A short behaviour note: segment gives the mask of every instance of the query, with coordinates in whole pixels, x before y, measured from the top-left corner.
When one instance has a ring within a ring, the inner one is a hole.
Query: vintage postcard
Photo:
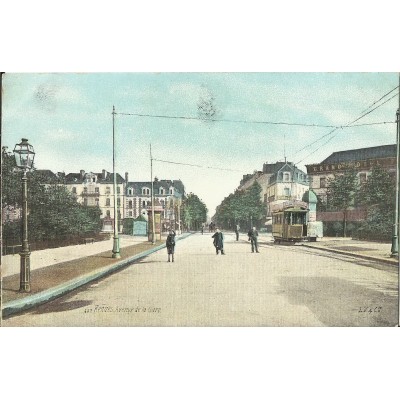
[[[1,267],[2,289],[2,327],[393,327],[399,324],[398,230],[399,212],[399,74],[387,73],[164,73],[2,73],[2,249]]]

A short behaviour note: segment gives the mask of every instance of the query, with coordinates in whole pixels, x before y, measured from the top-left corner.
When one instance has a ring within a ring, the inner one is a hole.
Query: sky
[[[243,175],[262,169],[263,162],[274,163],[286,159],[306,171],[305,165],[321,162],[333,152],[395,143],[396,137],[395,113],[398,107],[398,89],[376,102],[398,85],[399,77],[394,73],[334,73],[61,73],[5,74],[3,80],[3,146],[8,146],[10,150],[25,137],[35,147],[35,168],[69,173],[81,170],[99,172],[103,169],[112,172],[112,110],[115,105],[116,171],[122,175],[129,172],[129,181],[150,181],[150,143],[152,147],[152,158],[181,164],[153,161],[153,175],[161,179],[182,179],[187,193],[194,192],[206,203],[210,218],[222,200],[237,188]],[[335,129],[326,126],[344,126],[377,106],[378,108],[359,120],[355,124],[388,123]],[[205,101],[215,113],[210,121],[198,108]],[[136,114],[186,118],[168,118],[128,115],[123,114]],[[296,124],[324,126],[300,126]],[[393,96],[386,104],[379,106]]]

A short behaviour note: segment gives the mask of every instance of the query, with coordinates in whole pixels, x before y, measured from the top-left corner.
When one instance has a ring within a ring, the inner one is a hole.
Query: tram
[[[277,205],[272,211],[272,235],[276,243],[287,242],[291,242],[293,243],[307,240],[310,241],[316,241],[316,237],[322,237],[322,223],[317,221],[313,222],[309,222],[308,218],[309,214],[308,204],[306,202],[298,201],[290,201]]]

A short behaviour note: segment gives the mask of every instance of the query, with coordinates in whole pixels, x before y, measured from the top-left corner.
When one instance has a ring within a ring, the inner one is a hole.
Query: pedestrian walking
[[[236,241],[240,240],[239,239],[239,233],[240,227],[237,223],[235,226]]]
[[[251,247],[252,253],[254,253],[254,249],[257,253],[259,253],[258,248],[258,232],[254,226],[253,228],[249,230],[248,235],[248,241],[251,241]]]
[[[176,237],[175,231],[170,229],[169,233],[166,240],[166,244],[168,255],[168,261],[169,263],[172,255],[172,262],[174,262],[174,257],[175,239],[175,235]]]
[[[224,241],[224,237],[222,232],[217,228],[216,231],[212,236],[213,240],[214,238],[213,243],[216,249],[216,254],[218,255],[220,250],[222,255],[225,255],[224,248],[223,249]]]

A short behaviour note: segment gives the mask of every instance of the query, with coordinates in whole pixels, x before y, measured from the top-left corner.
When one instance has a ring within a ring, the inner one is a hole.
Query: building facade
[[[181,180],[160,180],[155,177],[153,184],[155,204],[160,205],[163,210],[161,216],[163,221],[177,221],[179,217],[177,215],[182,200],[185,195],[185,189]],[[125,176],[125,181],[127,182],[125,190],[125,217],[135,219],[142,215],[147,216],[152,200],[152,184],[150,181],[134,182],[128,182],[128,173]]]
[[[380,146],[365,148],[336,152],[333,153],[319,164],[306,165],[308,175],[310,178],[310,187],[318,196],[322,202],[326,203],[327,199],[327,187],[329,179],[338,174],[343,173],[348,170],[356,170],[359,184],[366,182],[370,174],[373,167],[379,166],[395,176],[396,172],[396,145],[385,145]]]
[[[336,152],[333,153],[319,164],[315,164],[307,165],[307,171],[310,178],[310,187],[317,195],[321,204],[326,206],[328,202],[327,195],[329,180],[339,174],[342,174],[350,170],[355,170],[357,173],[358,183],[361,185],[366,182],[374,167],[378,166],[384,169],[395,178],[396,174],[396,145],[386,145]],[[328,224],[343,221],[343,211],[327,211],[317,210],[317,219],[324,222],[328,227]],[[366,218],[367,212],[364,208],[356,204],[346,212],[346,221],[356,223],[363,221]]]
[[[84,205],[91,206],[98,206],[101,211],[101,218],[109,223],[102,224],[105,227],[111,227],[114,219],[114,174],[104,170],[100,173],[86,172],[81,169],[79,173],[70,173],[64,176],[64,182],[69,191],[76,197],[77,201]],[[125,180],[118,174],[116,174],[117,186],[117,211],[119,220],[125,219]],[[119,229],[122,230],[122,225]]]
[[[309,188],[309,183],[307,174],[298,168],[291,162],[283,161],[285,162],[265,163],[262,171],[256,171],[252,174],[244,175],[238,190],[246,190],[255,182],[259,183],[262,190],[260,196],[267,210],[267,222],[271,215],[271,211],[273,207],[280,203],[287,201],[301,200],[304,194]]]

